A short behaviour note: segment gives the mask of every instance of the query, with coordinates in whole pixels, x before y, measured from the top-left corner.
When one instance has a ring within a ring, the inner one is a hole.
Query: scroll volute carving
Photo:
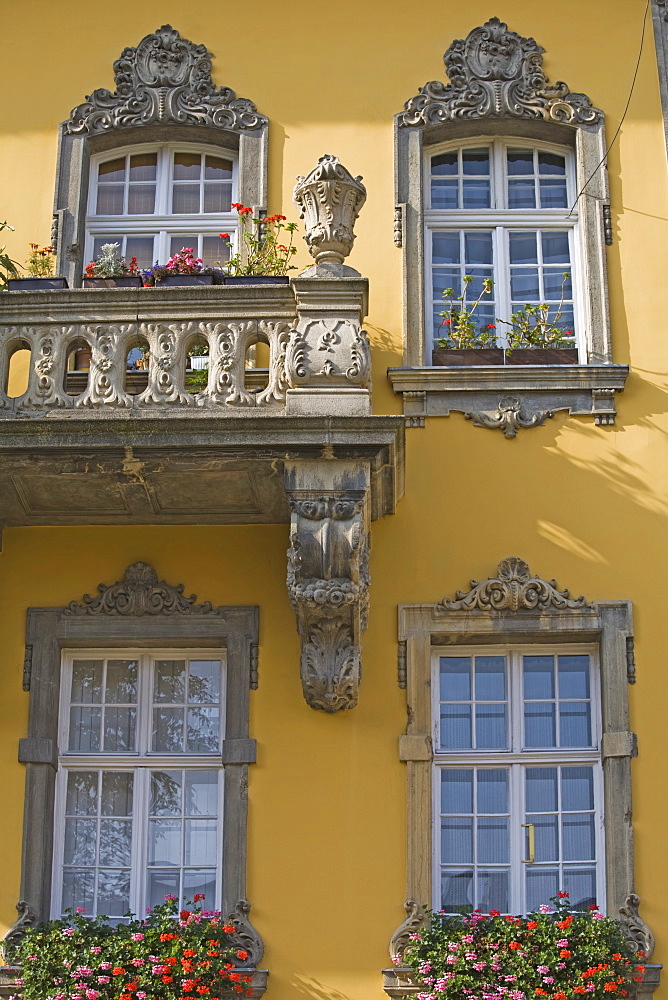
[[[355,238],[353,231],[354,223],[366,199],[366,192],[361,176],[353,177],[336,156],[325,154],[306,177],[299,176],[292,195],[306,226],[305,241],[317,264],[329,262],[340,265],[350,252]]]
[[[354,707],[357,703],[360,678],[360,638],[366,626],[368,602],[368,524],[363,495],[347,494],[312,496],[294,495],[290,496],[291,510],[290,547],[288,551],[288,589],[302,643],[300,671],[305,699],[312,708],[330,713]]]

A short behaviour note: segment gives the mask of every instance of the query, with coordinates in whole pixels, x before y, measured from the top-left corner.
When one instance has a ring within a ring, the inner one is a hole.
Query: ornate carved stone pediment
[[[516,611],[523,610],[536,611],[579,609],[587,606],[584,596],[572,600],[568,590],[559,591],[555,580],[547,581],[531,574],[528,564],[517,557],[510,557],[501,561],[497,569],[497,576],[480,582],[472,580],[469,592],[457,591],[454,599],[444,598],[437,607],[444,610],[471,610]]]
[[[251,100],[240,98],[228,87],[216,87],[211,78],[211,54],[204,45],[198,45],[184,38],[170,25],[164,25],[153,33],[144,37],[136,48],[127,47],[114,64],[115,88],[113,93],[105,89],[95,90],[83,103],[73,110],[66,127],[69,134],[90,133],[153,124],[205,125],[240,131],[255,129],[268,123],[266,117],[259,113]]]
[[[541,119],[574,124],[593,124],[602,117],[602,112],[592,106],[588,97],[583,94],[571,92],[565,83],[549,84],[542,63],[543,48],[532,38],[526,38],[509,30],[506,24],[494,17],[481,26],[473,29],[465,39],[455,40],[445,53],[444,60],[450,84],[434,81],[426,84],[417,95],[406,103],[405,110],[399,117],[399,126],[422,126],[455,119],[476,119],[504,115],[520,118]]]
[[[302,643],[300,671],[305,699],[312,708],[330,713],[354,707],[357,703],[360,674],[360,638],[366,626],[368,607],[368,530],[364,494],[336,494],[312,496],[288,493],[292,510],[287,585]]]
[[[126,569],[123,580],[109,586],[102,584],[98,585],[99,596],[93,597],[85,594],[81,603],[72,601],[64,614],[76,616],[87,615],[127,615],[144,616],[167,615],[199,615],[213,613],[211,603],[196,604],[196,594],[185,598],[183,583],[174,586],[158,580],[157,572],[150,564],[143,562],[136,562]]]

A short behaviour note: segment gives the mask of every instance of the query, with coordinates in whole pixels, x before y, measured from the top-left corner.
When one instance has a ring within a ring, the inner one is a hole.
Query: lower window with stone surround
[[[129,911],[141,913],[171,893],[185,902],[200,893],[236,927],[235,940],[249,954],[242,964],[253,971],[253,996],[264,994],[268,972],[258,969],[264,949],[261,938],[248,919],[250,905],[246,899],[247,802],[248,766],[255,762],[255,741],[249,738],[249,696],[257,686],[258,612],[257,607],[214,607],[183,595],[184,588],[161,581],[151,565],[137,562],[126,569],[123,579],[63,608],[28,608],[24,689],[30,692],[29,734],[19,742],[19,760],[27,766],[19,918],[3,941],[6,962],[26,928],[75,907],[90,915],[104,913],[116,921]]]
[[[636,736],[628,730],[628,685],[635,682],[631,603],[621,600],[588,602],[557,588],[555,581],[532,575],[525,561],[513,556],[500,562],[495,575],[435,604],[404,605],[399,608],[399,686],[407,690],[408,725],[398,745],[407,776],[407,851],[406,918],[391,937],[390,952],[394,967],[384,971],[385,992],[394,998],[418,992],[400,961],[410,935],[423,925],[426,907],[456,912],[463,908],[526,913],[565,888],[577,908],[596,903],[621,920],[628,938],[650,958],[654,945],[653,935],[638,913],[639,900],[634,890],[631,814],[631,758],[636,755]],[[650,996],[658,984],[660,966],[649,964],[637,996]]]

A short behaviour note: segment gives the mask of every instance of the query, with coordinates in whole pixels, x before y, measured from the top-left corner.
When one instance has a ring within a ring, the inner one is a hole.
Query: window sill
[[[593,416],[598,427],[614,425],[616,415],[615,394],[623,391],[629,370],[627,365],[601,364],[544,366],[406,367],[388,368],[388,377],[395,392],[402,395],[407,427],[423,427],[427,416],[449,416],[452,410],[462,412],[475,426],[502,430],[506,437],[514,437],[518,430],[541,425],[558,410],[566,410],[571,414]]]

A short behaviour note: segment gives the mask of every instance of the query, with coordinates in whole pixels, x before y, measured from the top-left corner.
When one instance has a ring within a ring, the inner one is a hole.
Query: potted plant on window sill
[[[566,284],[570,279],[570,273],[564,272],[562,281],[560,302],[554,315],[550,316],[551,308],[547,303],[534,304],[528,303],[522,308],[513,313],[510,320],[497,320],[510,328],[507,337],[506,363],[510,365],[564,365],[577,364],[579,359],[577,347],[573,346],[573,330],[563,330],[559,325],[563,315],[564,295]]]
[[[446,288],[443,293],[443,298],[450,304],[439,315],[443,317],[442,326],[448,334],[438,339],[438,347],[432,351],[432,365],[437,366],[465,366],[502,365],[504,361],[504,353],[502,348],[497,347],[493,324],[478,325],[475,320],[475,314],[483,296],[491,294],[493,283],[491,278],[482,279],[482,288],[477,298],[469,305],[466,300],[469,285],[475,280],[472,275],[464,275],[463,280],[464,289],[458,297],[452,288]]]
[[[102,245],[101,252],[96,261],[91,261],[85,268],[83,283],[83,288],[128,287],[142,287],[143,279],[136,257],[132,257],[129,265],[119,253],[120,243],[110,243]]]
[[[10,278],[7,283],[9,291],[57,290],[68,288],[68,283],[65,277],[54,275],[53,256],[56,252],[51,245],[41,247],[36,243],[29,243],[30,252],[24,268],[28,276]]]
[[[193,257],[193,248],[184,247],[177,253],[173,254],[165,265],[156,265],[152,268],[143,272],[149,283],[160,286],[178,286],[222,284],[223,271],[218,267],[204,267],[202,259]]]
[[[424,928],[412,934],[407,949],[393,960],[403,978],[406,974],[422,1000],[459,1000],[466,996],[523,997],[540,1000],[625,1000],[635,992],[635,984],[644,980],[644,952],[636,951],[617,920],[602,915],[593,903],[583,910],[570,910],[567,892],[562,891],[552,900],[553,906],[545,904],[525,917],[503,915],[497,910],[453,916],[441,912],[427,914]]]
[[[235,203],[231,206],[237,210],[240,224],[241,236],[244,252],[240,250],[227,261],[224,281],[225,285],[238,284],[289,284],[289,277],[287,271],[296,269],[289,263],[292,257],[297,251],[293,244],[294,235],[298,224],[286,221],[286,217],[278,214],[259,218],[252,218],[252,208],[241,203]],[[290,236],[287,244],[280,242],[282,230]],[[221,233],[220,238],[228,241],[225,247],[230,248],[229,233]]]

